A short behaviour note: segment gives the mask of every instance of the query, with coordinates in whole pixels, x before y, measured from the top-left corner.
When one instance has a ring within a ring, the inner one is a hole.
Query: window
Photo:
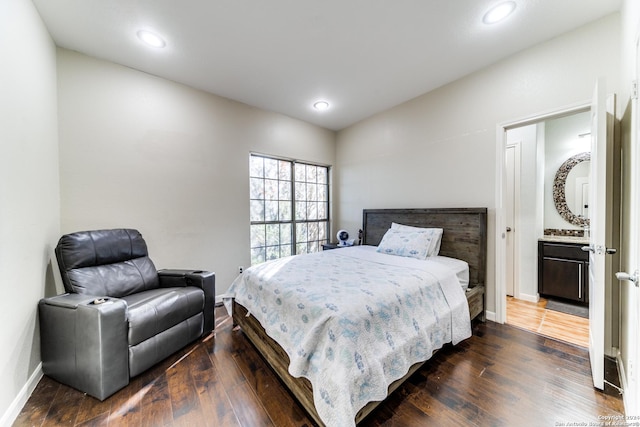
[[[250,165],[250,209],[251,231],[251,261],[252,265],[269,260],[296,254],[316,252],[320,250],[322,243],[327,243],[329,222],[329,167],[251,154]]]

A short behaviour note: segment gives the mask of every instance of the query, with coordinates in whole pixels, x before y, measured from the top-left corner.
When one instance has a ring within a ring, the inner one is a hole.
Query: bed
[[[448,209],[368,209],[363,211],[363,239],[361,248],[347,248],[274,261],[248,272],[254,274],[238,278],[230,288],[235,299],[226,301],[232,305],[233,319],[318,425],[353,425],[358,423],[438,350],[445,342],[457,343],[470,335],[470,319],[484,319],[484,287],[486,256],[486,208]],[[393,223],[422,228],[439,228],[443,229],[438,256],[419,262],[411,257],[388,255],[375,249],[383,240]],[[469,268],[455,270],[444,264],[461,262]],[[333,320],[331,311],[341,311],[347,315]],[[329,373],[344,383],[328,379]],[[293,271],[301,276],[294,278],[288,273]],[[412,338],[411,333],[428,339]],[[318,390],[314,397],[313,381]],[[303,319],[294,324],[293,317]],[[371,352],[381,360],[373,360]],[[345,362],[351,367],[343,371]]]

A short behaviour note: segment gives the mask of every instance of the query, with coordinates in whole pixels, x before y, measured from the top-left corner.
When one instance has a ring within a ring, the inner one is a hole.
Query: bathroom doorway
[[[572,300],[561,294],[557,297],[551,291],[539,289],[539,256],[541,241],[552,240],[559,244],[572,246],[588,244],[583,224],[569,222],[565,211],[557,206],[558,176],[567,177],[561,169],[568,160],[577,156],[588,156],[590,149],[590,115],[588,105],[547,117],[507,129],[506,133],[505,172],[505,291],[506,323],[578,345],[588,347],[588,301],[581,293],[580,299]],[[585,167],[584,161],[580,164],[563,185],[569,189],[567,203],[575,217],[584,217],[585,202],[576,198],[578,191],[574,182],[578,182],[581,190],[588,179],[588,164],[585,176],[573,176]]]

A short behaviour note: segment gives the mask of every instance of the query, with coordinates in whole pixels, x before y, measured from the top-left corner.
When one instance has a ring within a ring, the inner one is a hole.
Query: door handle
[[[506,231],[509,232],[513,231],[512,230],[512,228],[510,227],[506,227]]]
[[[591,245],[589,246],[583,246],[582,245],[581,250],[587,252],[591,252],[599,255],[604,254],[612,255],[618,252],[615,248],[607,248],[603,246],[599,245],[595,246]]]
[[[640,274],[638,270],[636,270],[631,276],[629,273],[623,272],[617,272],[615,275],[618,280],[623,281],[629,281],[635,284],[636,287],[640,286],[639,285]]]

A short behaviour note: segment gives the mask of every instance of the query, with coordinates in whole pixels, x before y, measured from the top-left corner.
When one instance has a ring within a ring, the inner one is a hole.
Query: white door
[[[634,120],[632,132],[632,163],[633,161],[631,192],[631,211],[629,216],[631,220],[630,241],[632,266],[634,281],[628,283],[630,299],[632,302],[627,305],[631,308],[629,322],[632,333],[629,340],[630,353],[628,358],[631,366],[631,372],[627,376],[627,389],[625,393],[625,408],[627,416],[640,416],[640,384],[637,371],[640,366],[640,341],[637,336],[640,329],[640,290],[638,286],[640,265],[640,103],[637,96],[632,101],[632,105]],[[640,78],[640,39],[636,45],[636,83]]]
[[[638,285],[640,262],[640,103],[636,95],[631,101],[632,116],[631,123],[630,141],[626,147],[627,151],[623,169],[626,168],[623,185],[627,186],[624,196],[624,203],[626,207],[623,214],[625,217],[623,229],[626,241],[622,264],[627,271],[616,275],[620,281],[622,318],[625,325],[621,325],[621,351],[619,368],[623,378],[625,413],[630,418],[640,415],[640,386],[637,370],[640,365],[640,346],[638,336],[640,329],[640,291]],[[640,77],[640,38],[636,46],[636,82]]]
[[[519,157],[519,145],[508,145],[506,151],[506,202],[505,206],[506,232],[506,296],[514,296],[515,289],[516,273],[517,270],[515,264],[516,259],[515,254],[515,240],[514,235],[516,191],[516,167]]]
[[[609,118],[606,110],[614,107],[614,102],[607,101],[604,80],[599,78],[595,88],[591,109],[591,135],[592,139],[591,156],[591,166],[589,207],[590,217],[589,276],[589,333],[590,337],[589,350],[594,387],[604,390],[604,353],[605,307],[606,263],[608,234],[612,233],[610,226],[612,218],[608,215],[611,193],[609,186],[611,169],[612,130],[608,128]]]
[[[626,301],[620,301],[625,308],[626,326],[622,328],[622,338],[627,348],[623,349],[623,377],[625,412],[628,416],[640,416],[640,385],[637,370],[640,365],[640,341],[637,336],[640,329],[640,290],[638,286],[640,279],[640,124],[640,104],[637,98],[632,100],[633,121],[631,146],[628,154],[631,159],[628,185],[630,190],[624,194],[629,198],[627,203],[629,207],[625,214],[628,212],[627,229],[623,231],[629,241],[626,247],[628,252],[625,256],[623,263],[628,271],[616,274],[617,278],[621,281],[622,296]],[[640,55],[638,55],[638,76],[640,76]]]

